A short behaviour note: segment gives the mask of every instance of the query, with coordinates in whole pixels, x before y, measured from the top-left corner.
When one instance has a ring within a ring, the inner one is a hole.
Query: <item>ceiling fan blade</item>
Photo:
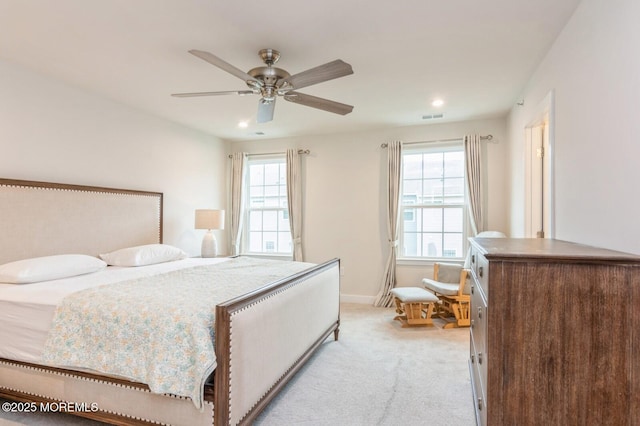
[[[353,74],[353,70],[350,64],[338,59],[334,61],[324,64],[293,75],[278,82],[277,87],[286,87],[286,83],[294,89],[298,89],[326,81]]]
[[[266,100],[262,97],[259,102],[258,108],[257,119],[257,123],[263,123],[268,122],[273,120],[275,105],[275,97],[271,100]]]
[[[246,82],[255,82],[256,86],[261,87],[262,83],[243,71],[230,64],[214,55],[210,53],[205,51],[197,50],[193,49],[188,52],[223,70],[241,79]]]
[[[210,96],[227,95],[236,94],[242,96],[247,95],[255,93],[250,90],[244,90],[242,91],[226,91],[206,92],[184,93],[179,93],[171,94],[171,96],[176,97],[189,97]]]
[[[321,98],[293,91],[290,91],[284,95],[284,99],[288,101],[311,107],[342,115],[345,115],[353,111],[353,106]]]

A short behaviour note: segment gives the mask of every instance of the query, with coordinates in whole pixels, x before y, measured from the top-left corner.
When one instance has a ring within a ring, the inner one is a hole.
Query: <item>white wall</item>
[[[199,254],[202,231],[193,230],[194,208],[224,208],[226,200],[225,152],[227,143],[210,136],[94,95],[0,60],[0,177],[163,192],[164,196],[164,242],[179,246],[192,254]],[[221,246],[225,246],[224,235],[220,232]]]
[[[304,156],[302,161],[304,196],[304,226],[303,236],[305,261],[320,262],[339,256],[344,270],[341,291],[346,300],[367,302],[372,301],[379,289],[388,251],[385,208],[386,150],[379,147],[383,143],[398,139],[407,142],[439,139],[458,138],[470,133],[493,134],[494,140],[486,145],[487,219],[488,228],[506,232],[509,227],[508,223],[505,174],[507,162],[506,123],[505,119],[495,119],[435,125],[397,128],[361,133],[340,134],[271,140],[235,142],[231,145],[231,152],[242,151],[253,153],[284,151],[288,148],[311,149],[311,154]],[[399,285],[416,285],[423,276],[429,276],[433,273],[428,265],[418,266],[401,266],[398,271]]]
[[[511,236],[522,236],[524,232],[523,217],[524,182],[523,169],[523,129],[534,113],[535,108],[551,89],[555,90],[555,114],[556,238],[621,250],[640,254],[640,227],[637,222],[640,205],[637,188],[640,176],[640,27],[636,24],[640,13],[640,3],[636,0],[583,0],[570,20],[532,77],[522,95],[526,104],[522,107],[514,106],[508,119],[510,147]]]

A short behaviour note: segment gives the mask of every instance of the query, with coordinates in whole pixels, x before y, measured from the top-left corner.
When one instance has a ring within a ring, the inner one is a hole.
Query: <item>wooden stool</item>
[[[393,319],[398,320],[402,323],[402,327],[417,326],[426,326],[433,325],[432,316],[434,304],[439,300],[434,294],[422,288],[416,287],[399,287],[391,290],[390,292],[395,298],[397,316]]]

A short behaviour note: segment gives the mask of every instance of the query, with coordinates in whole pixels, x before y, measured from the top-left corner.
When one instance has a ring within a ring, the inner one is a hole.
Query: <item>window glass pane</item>
[[[443,204],[443,179],[429,179],[424,181],[424,197],[422,202],[425,204]]]
[[[464,177],[464,153],[461,151],[456,151],[452,152],[444,152],[444,177]]]
[[[449,204],[456,203],[464,203],[464,178],[451,178],[444,180],[444,187],[445,203]]]
[[[261,252],[262,250],[262,233],[260,232],[249,232],[249,251],[252,252]]]
[[[264,166],[260,164],[254,164],[249,166],[249,177],[250,185],[264,185]]]
[[[419,256],[420,254],[418,250],[418,234],[414,233],[405,233],[403,240],[402,252],[404,256],[413,257]]]
[[[283,211],[279,211],[278,214],[278,230],[280,231],[289,230],[289,216],[287,211]]]
[[[292,242],[290,232],[278,232],[278,252],[281,253],[291,253],[293,249],[292,248]]]
[[[278,233],[276,232],[263,232],[263,251],[269,253],[277,252]]]
[[[255,208],[259,208],[264,206],[264,198],[262,197],[255,197],[250,199],[250,207]]]
[[[275,163],[269,164],[264,164],[264,185],[276,185],[280,183],[279,164]]]
[[[463,208],[445,208],[444,211],[444,224],[442,228],[444,232],[463,232]]]
[[[279,197],[279,186],[275,185],[267,185],[269,186],[264,186],[264,191],[265,197],[270,197],[274,198],[275,197]]]
[[[419,216],[418,218],[419,209],[410,208],[406,208],[402,210],[403,224],[403,232],[419,232],[421,228],[421,222]]]
[[[423,163],[424,171],[424,178],[442,178],[444,173],[443,172],[443,153],[429,153],[424,155],[424,159]]]
[[[414,204],[418,203],[421,195],[422,189],[422,180],[405,180],[403,183],[402,193],[403,197],[402,200],[403,204]]]
[[[463,257],[463,235],[460,233],[451,233],[449,234],[444,234],[444,244],[443,257]]]
[[[250,203],[250,207],[260,207],[264,205],[264,194],[263,187],[261,186],[252,186],[249,190]]]
[[[265,207],[278,207],[280,203],[280,197],[278,193],[278,186],[271,185],[271,186],[264,186],[265,197],[265,201],[264,203]]]
[[[250,189],[250,197],[260,197],[264,196],[264,186],[251,186]]]
[[[420,179],[422,176],[422,154],[411,154],[407,155],[403,155],[403,179]]]
[[[278,227],[277,221],[278,213],[277,211],[272,211],[266,210],[268,211],[263,211],[263,230],[268,231],[277,231]]]
[[[427,208],[422,210],[423,215],[422,228],[423,232],[442,232],[442,227],[443,219],[442,217],[443,213],[443,209],[437,208]]]
[[[262,229],[262,212],[260,211],[251,211],[249,215],[249,230],[252,231],[261,231]]]
[[[442,234],[438,233],[423,233],[422,236],[423,251],[422,256],[431,257],[437,257],[441,256],[442,250]]]

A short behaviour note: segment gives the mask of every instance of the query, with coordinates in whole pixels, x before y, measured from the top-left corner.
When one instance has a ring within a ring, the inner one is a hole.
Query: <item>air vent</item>
[[[264,135],[266,133],[259,131],[257,132],[256,132],[253,134],[260,136]]]
[[[431,114],[429,115],[424,115],[423,114],[422,119],[427,120],[432,119],[436,119],[443,118],[443,114]]]

